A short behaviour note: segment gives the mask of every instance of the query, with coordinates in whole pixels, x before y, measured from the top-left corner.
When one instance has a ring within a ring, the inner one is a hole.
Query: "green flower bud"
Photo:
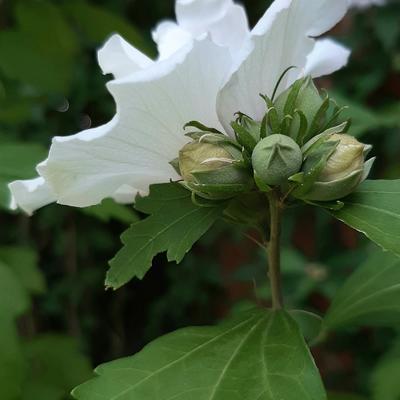
[[[309,126],[310,126],[313,121],[314,117],[324,102],[318,90],[313,82],[312,78],[308,76],[297,81],[285,91],[276,98],[275,106],[281,119],[286,115],[291,115],[296,110],[302,112],[306,118]],[[293,130],[297,128],[293,126]]]
[[[342,123],[347,122],[342,116],[342,112],[348,107],[339,107],[334,100],[331,99],[326,95],[322,98],[311,77],[306,77],[300,79],[295,82],[274,101],[269,107],[273,106],[275,113],[274,118],[279,122],[276,124],[280,130],[272,129],[273,132],[285,134],[291,137],[301,146],[311,138],[316,136],[326,129],[337,126]],[[349,123],[347,123],[342,133],[348,128]]]
[[[224,138],[219,141],[218,138],[222,135],[213,135],[207,134],[199,139],[185,145],[179,152],[179,172],[183,179],[183,184],[189,189],[201,196],[210,199],[221,199],[230,198],[248,189],[252,184],[252,179],[248,169],[244,167],[241,152],[237,147]],[[211,140],[206,140],[209,135]]]
[[[294,140],[287,136],[279,134],[275,134],[267,137],[260,141],[255,148],[252,155],[252,163],[257,181],[261,182],[268,185],[280,185],[285,183],[288,178],[300,171],[302,163],[302,153],[300,148]]]
[[[341,199],[353,192],[360,183],[366,179],[372,167],[375,158],[365,161],[366,157],[372,146],[363,144],[350,135],[334,133],[329,135],[318,145],[318,140],[313,140],[312,146],[316,146],[311,152],[304,165],[304,170],[306,173],[313,170],[314,166],[312,160],[312,154],[318,151],[319,146],[325,145],[336,144],[336,145],[327,157],[322,169],[318,173],[314,182],[310,187],[309,191],[302,196],[302,198],[314,201],[328,201]]]

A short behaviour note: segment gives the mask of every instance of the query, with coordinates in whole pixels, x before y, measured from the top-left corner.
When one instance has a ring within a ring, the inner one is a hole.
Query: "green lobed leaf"
[[[328,329],[339,328],[345,326],[354,326],[365,324],[369,326],[379,326],[392,325],[400,322],[400,258],[390,253],[384,253],[380,250],[368,258],[368,261],[355,272],[351,276],[337,293],[329,310],[325,318],[324,323]]]
[[[339,210],[331,212],[333,216],[355,229],[365,234],[368,238],[376,243],[385,250],[391,251],[400,256],[400,203],[399,199],[400,191],[400,180],[369,180],[360,185],[358,189],[352,194],[343,200],[344,206]]]
[[[111,267],[107,274],[106,285],[116,289],[122,286],[134,277],[142,279],[151,266],[153,257],[167,250],[167,256],[169,261],[181,262],[185,255],[193,245],[211,226],[221,215],[223,210],[223,205],[212,207],[199,207],[194,205],[191,199],[191,192],[174,183],[151,185],[149,197],[137,197],[135,207],[138,211],[152,215],[141,221],[132,225],[121,237],[124,246],[110,262]]]
[[[272,311],[264,309],[255,309],[233,318],[215,327],[200,327],[183,329],[158,339],[148,345],[137,355],[102,365],[96,369],[98,377],[76,388],[72,393],[75,398],[81,400],[108,400],[112,399],[147,400],[187,399],[196,400],[272,400],[276,399],[295,400],[303,399],[314,400],[325,400],[326,396],[319,374],[304,340],[296,323],[285,311]]]

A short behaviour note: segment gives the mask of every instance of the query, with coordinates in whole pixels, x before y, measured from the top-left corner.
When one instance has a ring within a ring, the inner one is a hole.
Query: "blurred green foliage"
[[[6,183],[15,179],[34,177],[36,163],[44,159],[52,136],[69,134],[106,122],[114,114],[114,104],[104,85],[106,81],[97,65],[95,51],[111,33],[118,32],[133,44],[153,57],[156,53],[150,38],[150,30],[159,20],[173,17],[173,2],[162,0],[143,2],[136,0],[4,0],[0,6],[0,244],[0,398],[6,400],[34,399],[55,400],[68,398],[69,389],[90,377],[91,366],[134,352],[155,337],[182,326],[215,322],[230,311],[244,307],[250,302],[268,302],[269,296],[265,280],[265,253],[256,245],[252,232],[233,232],[221,224],[207,235],[181,265],[167,264],[165,257],[160,256],[144,281],[136,281],[115,292],[104,292],[103,283],[108,261],[120,247],[119,234],[131,223],[141,218],[132,209],[109,201],[83,211],[53,205],[41,210],[32,219],[7,211],[9,200]],[[378,157],[373,177],[399,177],[400,170],[400,3],[393,2],[385,7],[352,13],[331,33],[353,50],[350,65],[332,77],[319,79],[320,85],[330,90],[339,103],[349,105],[353,124],[353,133],[374,145],[374,152]],[[327,213],[307,210],[291,210],[285,227],[284,284],[288,306],[324,314],[331,299],[346,279],[368,256],[368,242],[354,232],[333,221]],[[400,398],[399,376],[398,327],[379,329],[363,327],[333,334],[313,349],[328,388],[339,393],[357,393],[373,400],[395,400]],[[269,2],[262,0],[244,1],[253,25],[262,14]],[[341,400],[363,399],[357,395],[333,394],[331,399]]]

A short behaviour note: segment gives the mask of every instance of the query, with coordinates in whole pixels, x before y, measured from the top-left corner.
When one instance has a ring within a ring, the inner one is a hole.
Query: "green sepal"
[[[341,124],[339,120],[340,115],[350,107],[347,106],[339,107],[336,105],[331,117],[330,118],[326,124],[324,128],[324,130],[329,128],[333,126]],[[342,122],[346,122],[347,123],[343,131],[343,133],[347,133],[349,126],[350,128],[350,122],[351,121],[347,120]],[[331,102],[334,102],[334,100],[330,98]]]
[[[294,112],[295,117],[297,116],[299,120],[299,126],[296,137],[292,138],[297,141],[297,143],[301,146],[304,144],[308,129],[308,121],[303,111],[296,109]]]
[[[233,164],[230,164],[224,167],[215,170],[203,171],[192,171],[192,174],[195,179],[195,183],[202,184],[217,185],[222,183],[225,184],[247,184],[251,179],[250,175],[248,170]]]
[[[191,194],[192,203],[197,207],[210,208],[220,207],[226,200],[222,199],[224,200],[219,201],[214,199],[212,200],[206,199],[203,197],[199,196],[196,192],[192,191]]]
[[[267,114],[269,123],[271,130],[271,134],[279,134],[280,132],[281,125],[279,121],[279,118],[278,113],[275,107],[272,107],[268,109]]]
[[[290,132],[290,128],[292,124],[294,118],[290,115],[286,115],[283,119],[280,126],[280,132],[291,137]]]
[[[291,86],[286,102],[285,102],[283,110],[284,110],[284,115],[292,115],[296,106],[296,102],[298,98],[301,89],[304,83],[304,79],[299,79]]]
[[[201,191],[200,185],[193,183],[189,183],[184,181],[180,181],[179,184],[191,193],[192,197],[192,201],[194,205],[199,206],[199,199],[207,200],[215,206],[219,205],[225,201],[231,199],[235,194],[228,193],[214,194]]]
[[[320,107],[314,116],[311,123],[306,139],[310,138],[319,133],[319,132],[321,128],[321,124],[323,123],[325,115],[328,110],[330,104],[330,100],[327,96],[323,101],[322,105]]]
[[[304,116],[307,123],[307,127],[311,126],[314,117],[320,108],[323,102],[318,90],[315,86],[310,76],[298,80],[284,92],[279,95],[274,104],[278,112],[279,118],[282,119],[287,115],[295,116],[297,114]],[[294,119],[287,134],[296,140],[298,138],[303,138],[303,142],[298,140],[299,145],[300,144],[304,143],[306,135],[303,131],[300,135],[299,129],[305,129],[299,125],[302,123],[304,127],[304,122],[302,117]]]
[[[268,129],[268,114],[266,113],[263,118],[261,123],[260,130],[260,139],[262,139],[268,136],[270,133]]]
[[[303,144],[302,151],[305,159],[307,158],[309,154],[315,151],[322,144],[326,141],[328,137],[334,134],[339,134],[343,133],[343,129],[345,128],[346,122],[345,122],[337,126],[328,129],[316,136],[315,136],[304,145]]]
[[[208,127],[200,122],[198,121],[191,121],[187,123],[186,123],[183,128],[185,129],[189,127],[193,127],[200,130],[201,131],[210,132],[223,135],[223,133],[218,130],[214,128]]]
[[[257,143],[260,139],[260,135],[261,123],[256,121],[247,115],[239,112],[235,114],[239,116],[238,117],[236,121],[237,122],[247,130],[255,140]]]
[[[329,158],[337,148],[339,141],[325,141],[320,144],[318,140],[311,149],[307,156],[305,163],[303,167],[304,177],[304,181],[292,193],[293,196],[302,199],[306,195],[308,195],[308,193],[318,178],[318,177],[326,165]]]
[[[252,167],[251,153],[250,155],[242,146],[242,160],[236,161],[235,161],[234,165],[237,165],[244,168],[251,169]]]
[[[343,202],[339,200],[333,201],[313,201],[306,199],[302,200],[307,204],[321,208],[333,211],[337,211],[341,210],[344,206]]]
[[[236,138],[240,145],[242,145],[246,150],[248,152],[251,154],[253,150],[257,143],[257,141],[256,140],[248,130],[237,122],[233,121],[231,125],[235,133]]]
[[[271,130],[271,134],[275,134],[280,133],[280,125],[281,127],[280,119],[279,115],[273,101],[266,95],[260,94],[261,98],[265,101],[267,108],[267,110],[266,115],[268,124]]]
[[[202,131],[198,131],[194,132],[189,132],[184,135],[190,138],[194,141],[197,141],[205,143],[216,144],[228,144],[234,146],[238,149],[241,149],[241,146],[237,145],[239,144],[233,140],[229,137],[228,136],[219,134]]]
[[[304,183],[304,172],[300,172],[296,174],[295,174],[288,178],[289,181],[292,182],[301,184]]]
[[[204,185],[192,183],[187,184],[189,189],[193,192],[199,197],[207,200],[220,202],[225,200],[229,200],[233,198],[239,194],[245,192],[246,188],[244,185],[236,184],[219,185],[217,191],[214,185]]]
[[[362,180],[363,173],[363,169],[360,169],[353,172],[344,178],[338,180],[327,182],[315,182],[312,187],[307,193],[307,199],[313,201],[333,201],[331,200],[342,198],[346,196],[356,188]]]
[[[256,172],[254,172],[254,180],[257,186],[261,192],[269,193],[272,189],[272,187],[267,184],[258,176]]]

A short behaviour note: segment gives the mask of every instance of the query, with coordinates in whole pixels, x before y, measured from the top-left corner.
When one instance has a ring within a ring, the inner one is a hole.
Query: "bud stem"
[[[268,254],[268,261],[269,267],[268,274],[270,282],[272,298],[272,305],[273,309],[283,309],[283,301],[281,280],[280,261],[280,244],[281,228],[282,206],[279,196],[279,193],[275,190],[273,190],[268,193],[270,212],[270,239],[267,250]]]

